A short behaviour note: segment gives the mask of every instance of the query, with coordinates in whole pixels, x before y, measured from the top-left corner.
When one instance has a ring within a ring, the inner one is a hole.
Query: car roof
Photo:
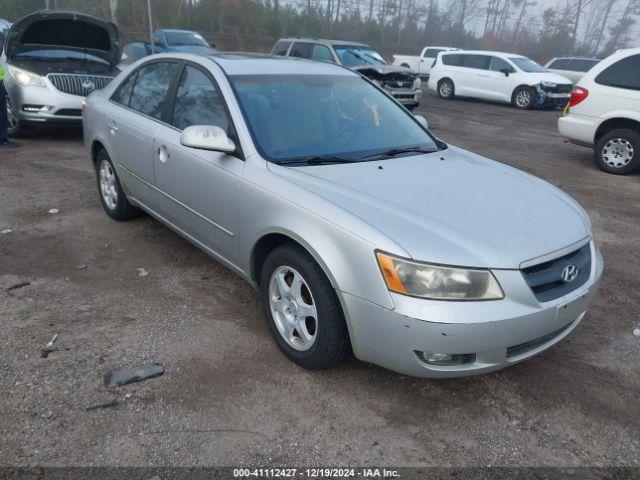
[[[521,55],[505,52],[494,51],[472,50],[458,50],[456,51],[441,52],[441,54],[471,54],[501,56],[513,58],[527,58]]]
[[[156,29],[155,32],[177,32],[194,33],[198,33],[191,30],[181,29]]]
[[[292,74],[357,76],[359,75],[346,68],[330,63],[313,61],[291,57],[252,53],[216,53],[205,56],[215,62],[229,75],[288,75]]]
[[[551,60],[551,61],[560,60],[587,60],[600,61],[601,59],[590,57],[570,56],[565,56],[561,57],[556,57],[552,59]]]
[[[286,41],[295,42],[293,41],[310,42],[323,43],[331,45],[342,45],[363,46],[370,47],[366,43],[349,41],[332,39],[325,39],[305,37],[290,37],[277,40],[279,41]]]

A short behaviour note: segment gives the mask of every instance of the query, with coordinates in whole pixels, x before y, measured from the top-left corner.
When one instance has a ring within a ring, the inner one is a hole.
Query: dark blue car
[[[218,51],[205,40],[203,36],[196,32],[186,30],[170,29],[160,29],[155,31],[154,36],[154,41],[156,53],[165,52],[177,52],[201,54],[210,54]]]

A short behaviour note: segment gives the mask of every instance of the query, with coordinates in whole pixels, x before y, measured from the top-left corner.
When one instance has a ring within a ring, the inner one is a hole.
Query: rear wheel
[[[98,187],[101,202],[106,213],[115,220],[122,221],[137,217],[142,213],[139,209],[130,204],[122,188],[117,175],[116,170],[109,156],[106,151],[102,150],[98,154],[96,160],[96,170]]]
[[[438,84],[438,94],[441,98],[446,99],[452,99],[455,95],[455,88],[453,82],[449,79],[442,79]]]
[[[625,175],[630,173],[640,166],[640,134],[635,131],[627,129],[615,129],[603,135],[596,143],[594,150],[594,156],[596,163],[600,169],[608,173],[621,175]]]
[[[328,368],[345,359],[350,354],[350,344],[345,320],[336,294],[330,282],[320,267],[304,249],[294,244],[284,244],[269,254],[262,269],[260,284],[262,301],[270,331],[276,343],[285,356],[304,368],[316,370]]]
[[[528,109],[532,109],[536,105],[538,98],[537,94],[532,88],[525,86],[521,86],[516,89],[513,94],[512,99],[512,103],[514,107],[525,110]]]

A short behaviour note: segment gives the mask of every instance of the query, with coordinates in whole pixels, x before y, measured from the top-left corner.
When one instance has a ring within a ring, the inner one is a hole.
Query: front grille
[[[558,336],[570,327],[574,323],[569,323],[561,328],[544,336],[538,338],[531,341],[510,347],[507,350],[507,358],[518,356],[533,350],[549,342]]]
[[[390,87],[388,88],[404,89],[408,89],[412,88],[413,84],[413,80],[393,80],[391,81],[386,81],[384,82],[385,86]]]
[[[570,84],[557,84],[556,86],[547,90],[550,93],[571,93],[573,88],[574,87]]]
[[[105,76],[88,75],[66,74],[49,74],[48,78],[57,90],[69,94],[79,96],[86,96],[93,91],[103,89],[112,81],[113,77]]]
[[[550,301],[565,295],[576,289],[587,282],[590,276],[591,268],[591,254],[590,243],[562,257],[536,265],[523,269],[522,273],[527,283],[532,290],[537,299],[542,302]],[[573,279],[569,281],[563,280],[563,271],[570,266],[577,268],[577,273]]]

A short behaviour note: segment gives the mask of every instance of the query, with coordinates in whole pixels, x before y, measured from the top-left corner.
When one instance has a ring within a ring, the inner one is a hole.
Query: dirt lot
[[[23,140],[20,151],[0,153],[0,228],[14,231],[0,236],[0,465],[112,465],[145,466],[271,464],[310,465],[377,465],[640,466],[640,338],[631,332],[640,326],[640,174],[624,178],[601,173],[592,162],[590,150],[562,143],[556,129],[557,111],[520,112],[506,106],[467,101],[441,101],[428,93],[420,110],[442,139],[538,175],[569,192],[589,211],[606,263],[601,293],[581,326],[564,342],[536,358],[494,374],[456,380],[437,381],[409,378],[353,360],[331,371],[310,374],[284,359],[269,336],[256,295],[242,280],[148,216],[126,223],[111,222],[101,210],[91,168],[82,149],[80,132],[58,131]],[[164,376],[113,390],[102,387],[102,376],[116,369],[154,360],[166,366]],[[39,351],[58,333],[57,349],[44,359]],[[117,407],[87,411],[87,407],[116,399]],[[141,266],[151,273],[144,279],[136,274]],[[29,285],[6,291],[22,281]]]

